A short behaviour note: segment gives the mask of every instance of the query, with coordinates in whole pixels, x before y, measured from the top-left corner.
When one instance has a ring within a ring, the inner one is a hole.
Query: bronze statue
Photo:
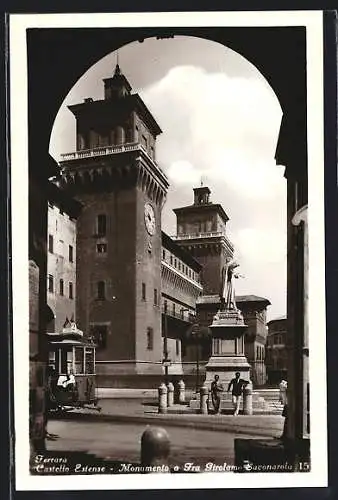
[[[233,278],[238,278],[241,276],[233,271],[240,265],[233,260],[226,263],[222,269],[221,278],[220,298],[221,306],[221,310],[237,310],[235,298],[235,289],[233,281]]]

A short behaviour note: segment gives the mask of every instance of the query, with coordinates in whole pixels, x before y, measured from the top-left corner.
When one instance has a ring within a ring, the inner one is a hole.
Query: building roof
[[[77,218],[80,213],[82,208],[82,204],[78,201],[71,197],[65,190],[61,189],[58,185],[53,182],[49,181],[47,184],[47,196],[48,200],[51,204],[55,205],[61,209],[72,218]]]
[[[285,315],[284,315],[271,319],[268,323],[267,321],[267,325],[268,325],[275,322],[279,321],[283,321],[287,320],[287,316]]]
[[[254,295],[236,295],[236,302],[239,303],[249,302],[265,304],[267,306],[271,304],[269,300],[263,297],[258,296]],[[219,303],[220,300],[219,295],[215,294],[213,295],[203,295],[198,298],[197,303],[200,304],[215,304]]]
[[[136,93],[134,94],[126,95],[122,97],[114,99],[101,99],[88,101],[68,106],[68,109],[73,113],[76,118],[79,118],[82,114],[93,113],[100,117],[105,112],[110,116],[112,111],[119,112],[136,110],[154,135],[159,135],[162,131],[156,120],[139,95]]]
[[[181,259],[184,263],[192,268],[195,272],[200,272],[203,266],[187,251],[182,247],[177,244],[172,238],[163,231],[162,232],[162,244],[164,248],[170,251],[175,255]]]

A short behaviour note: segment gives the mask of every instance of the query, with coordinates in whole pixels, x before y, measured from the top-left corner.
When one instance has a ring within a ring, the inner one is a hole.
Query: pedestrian
[[[287,438],[288,416],[287,387],[287,383],[288,382],[283,379],[279,385],[279,401],[283,404],[283,408],[282,415],[284,417],[284,421],[283,432],[281,438],[283,440]]]
[[[285,407],[285,405],[287,401],[286,393],[287,389],[287,380],[286,382],[283,378],[279,385],[279,400]]]
[[[239,410],[243,391],[244,387],[250,382],[244,380],[240,378],[240,372],[236,372],[235,374],[235,378],[233,378],[230,382],[228,386],[228,393],[232,388],[232,400],[234,411],[233,415],[237,416],[239,414]]]
[[[214,380],[211,385],[211,396],[215,414],[217,414],[220,412],[221,392],[223,392],[223,386],[219,381],[219,375],[215,374]]]

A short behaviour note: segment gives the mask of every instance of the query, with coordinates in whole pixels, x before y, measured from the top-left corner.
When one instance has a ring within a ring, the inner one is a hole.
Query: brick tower
[[[89,97],[79,104],[68,106],[76,119],[76,152],[64,154],[62,160],[62,186],[84,205],[77,226],[77,321],[81,329],[94,336],[98,345],[97,354],[97,372],[103,375],[161,373],[162,347],[160,298],[161,294],[161,213],[168,186],[167,177],[155,161],[155,139],[161,132],[160,127],[138,94],[131,92],[131,86],[117,64],[114,75],[104,80],[104,99],[95,101]]]
[[[222,269],[226,261],[233,257],[234,249],[233,245],[227,237],[226,232],[226,224],[229,219],[223,208],[220,204],[215,204],[210,201],[211,190],[206,186],[202,186],[194,189],[194,204],[174,209],[177,219],[177,235],[175,239],[176,243],[188,250],[202,266],[201,279],[203,287],[203,294],[208,295],[215,294],[219,294]]]

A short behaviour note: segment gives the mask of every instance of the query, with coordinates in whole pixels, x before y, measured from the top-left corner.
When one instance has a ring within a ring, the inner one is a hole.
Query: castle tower
[[[105,375],[107,381],[110,375],[119,374],[161,373],[162,349],[160,297],[161,293],[161,213],[168,186],[168,179],[155,160],[156,137],[161,133],[160,127],[138,94],[132,93],[131,85],[116,64],[114,76],[104,79],[104,99],[95,101],[89,97],[79,104],[68,106],[76,119],[76,151],[62,155],[62,186],[83,204],[83,209],[77,223],[77,319],[79,328],[87,334],[93,335],[98,345],[97,354],[97,372]]]
[[[206,185],[193,189],[194,193],[194,204],[174,209],[177,219],[177,234],[175,238],[176,243],[188,250],[202,266],[201,279],[204,294],[219,294],[222,269],[226,261],[233,257],[234,249],[233,245],[228,238],[226,234],[226,224],[229,219],[222,206],[211,202],[210,197],[211,191]]]

